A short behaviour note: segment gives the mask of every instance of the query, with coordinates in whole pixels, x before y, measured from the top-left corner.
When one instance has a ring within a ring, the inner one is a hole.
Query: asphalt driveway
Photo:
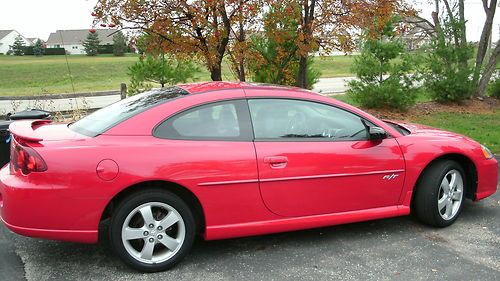
[[[108,244],[86,245],[33,239],[14,235],[0,225],[0,280],[210,280],[412,280],[500,280],[500,191],[493,196],[477,203],[467,202],[461,216],[455,224],[445,229],[438,229],[424,226],[410,217],[403,217],[317,229],[246,238],[207,242],[198,241],[190,255],[174,269],[167,272],[148,274],[138,273],[129,269],[110,253]]]

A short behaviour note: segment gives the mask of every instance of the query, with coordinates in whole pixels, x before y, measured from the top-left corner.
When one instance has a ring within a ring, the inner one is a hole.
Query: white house
[[[86,54],[83,44],[86,38],[89,33],[89,29],[81,29],[79,30],[58,30],[50,35],[46,43],[47,48],[64,48],[68,54]],[[118,30],[106,29],[96,29],[95,31],[98,35],[100,41],[100,45],[113,45],[113,36]]]
[[[7,52],[12,48],[9,46],[13,45],[17,36],[21,36],[22,40],[23,40],[25,45],[28,46],[34,45],[27,38],[23,36],[18,32],[14,30],[0,30],[0,53],[3,54],[7,54]]]

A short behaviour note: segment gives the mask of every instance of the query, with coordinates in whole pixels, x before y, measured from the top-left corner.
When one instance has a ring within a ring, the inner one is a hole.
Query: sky
[[[47,40],[50,33],[62,29],[84,29],[91,28],[92,24],[92,20],[91,11],[97,0],[0,0],[0,30],[11,29],[15,29],[26,37],[35,37]],[[469,41],[478,41],[480,36],[485,17],[481,2],[481,0],[465,0],[466,5],[467,37]],[[423,16],[430,19],[430,15],[433,9],[433,5],[429,4],[430,0],[409,0],[415,3],[415,7],[421,11]],[[499,38],[500,12],[498,12],[494,20],[493,33],[493,42]]]

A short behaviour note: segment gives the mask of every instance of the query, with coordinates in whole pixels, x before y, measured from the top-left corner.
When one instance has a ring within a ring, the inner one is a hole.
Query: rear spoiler
[[[24,120],[22,121],[16,121],[9,125],[9,130],[15,137],[31,142],[39,142],[44,139],[38,136],[35,130],[41,126],[48,124],[52,122],[52,120]]]

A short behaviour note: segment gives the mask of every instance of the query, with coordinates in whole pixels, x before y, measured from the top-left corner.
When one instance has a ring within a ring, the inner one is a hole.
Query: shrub
[[[36,56],[42,56],[44,54],[44,50],[43,45],[40,39],[38,39],[34,45],[33,48],[33,54]]]
[[[414,81],[418,78],[410,73],[416,69],[419,61],[417,55],[411,55],[407,53],[404,44],[395,37],[395,32],[390,21],[376,39],[371,36],[365,36],[360,56],[356,58],[352,68],[353,72],[356,73],[357,79],[349,82],[350,89],[347,92],[353,99],[364,107],[371,108],[388,108],[401,110],[405,110],[415,103],[419,88],[414,85]]]
[[[19,35],[17,36],[16,37],[14,43],[10,46],[14,55],[19,56],[23,56],[24,54],[24,50],[25,44],[21,36]]]
[[[127,47],[126,40],[126,39],[122,32],[117,32],[113,37],[113,54],[116,56],[124,56]]]
[[[45,48],[44,51],[44,55],[65,55],[66,53],[64,48]]]
[[[114,46],[112,45],[98,45],[97,49],[97,53],[100,54],[113,54],[114,50]]]
[[[90,30],[84,42],[83,43],[87,56],[95,56],[99,53],[99,49],[100,39],[99,39],[97,31],[93,30]]]
[[[465,23],[460,21],[458,18],[454,19],[447,18],[441,22],[441,27],[427,48],[427,55],[425,61],[425,68],[423,72],[424,85],[429,93],[432,99],[439,102],[457,102],[469,98],[473,93],[474,87],[472,79],[473,71],[473,67],[471,60],[474,54],[474,49],[472,45],[468,43],[457,43],[456,36],[461,29],[465,27]]]
[[[174,85],[180,83],[184,83],[190,80],[194,81],[199,70],[198,66],[193,61],[187,60],[176,60],[168,56],[162,54],[157,56],[149,55],[145,57],[141,57],[138,62],[128,68],[131,79],[129,90],[135,94],[151,88],[156,84],[160,84],[162,88],[166,85]]]
[[[488,95],[495,98],[500,99],[500,73],[497,72],[488,86],[487,91]]]
[[[294,9],[284,3],[278,3],[269,7],[269,11],[264,16],[264,32],[251,36],[251,50],[255,56],[248,64],[248,68],[253,77],[253,81],[257,82],[292,86],[296,86],[298,77],[299,65],[298,47],[296,43],[297,40],[299,24],[296,19],[300,17],[300,10],[296,5]],[[320,72],[313,68],[313,57],[308,59],[307,70],[307,85],[310,89],[317,82],[320,76]],[[289,16],[282,16],[287,14]]]
[[[276,42],[268,38],[255,36],[252,41],[252,48],[257,54],[257,58],[249,63],[248,68],[253,75],[253,82],[293,86],[297,86],[297,82],[299,66],[298,63],[299,59],[295,52],[294,48],[288,48],[288,46],[277,46]],[[311,90],[315,83],[317,83],[321,74],[318,70],[313,67],[313,59],[311,56],[308,60],[307,71],[307,84]]]

